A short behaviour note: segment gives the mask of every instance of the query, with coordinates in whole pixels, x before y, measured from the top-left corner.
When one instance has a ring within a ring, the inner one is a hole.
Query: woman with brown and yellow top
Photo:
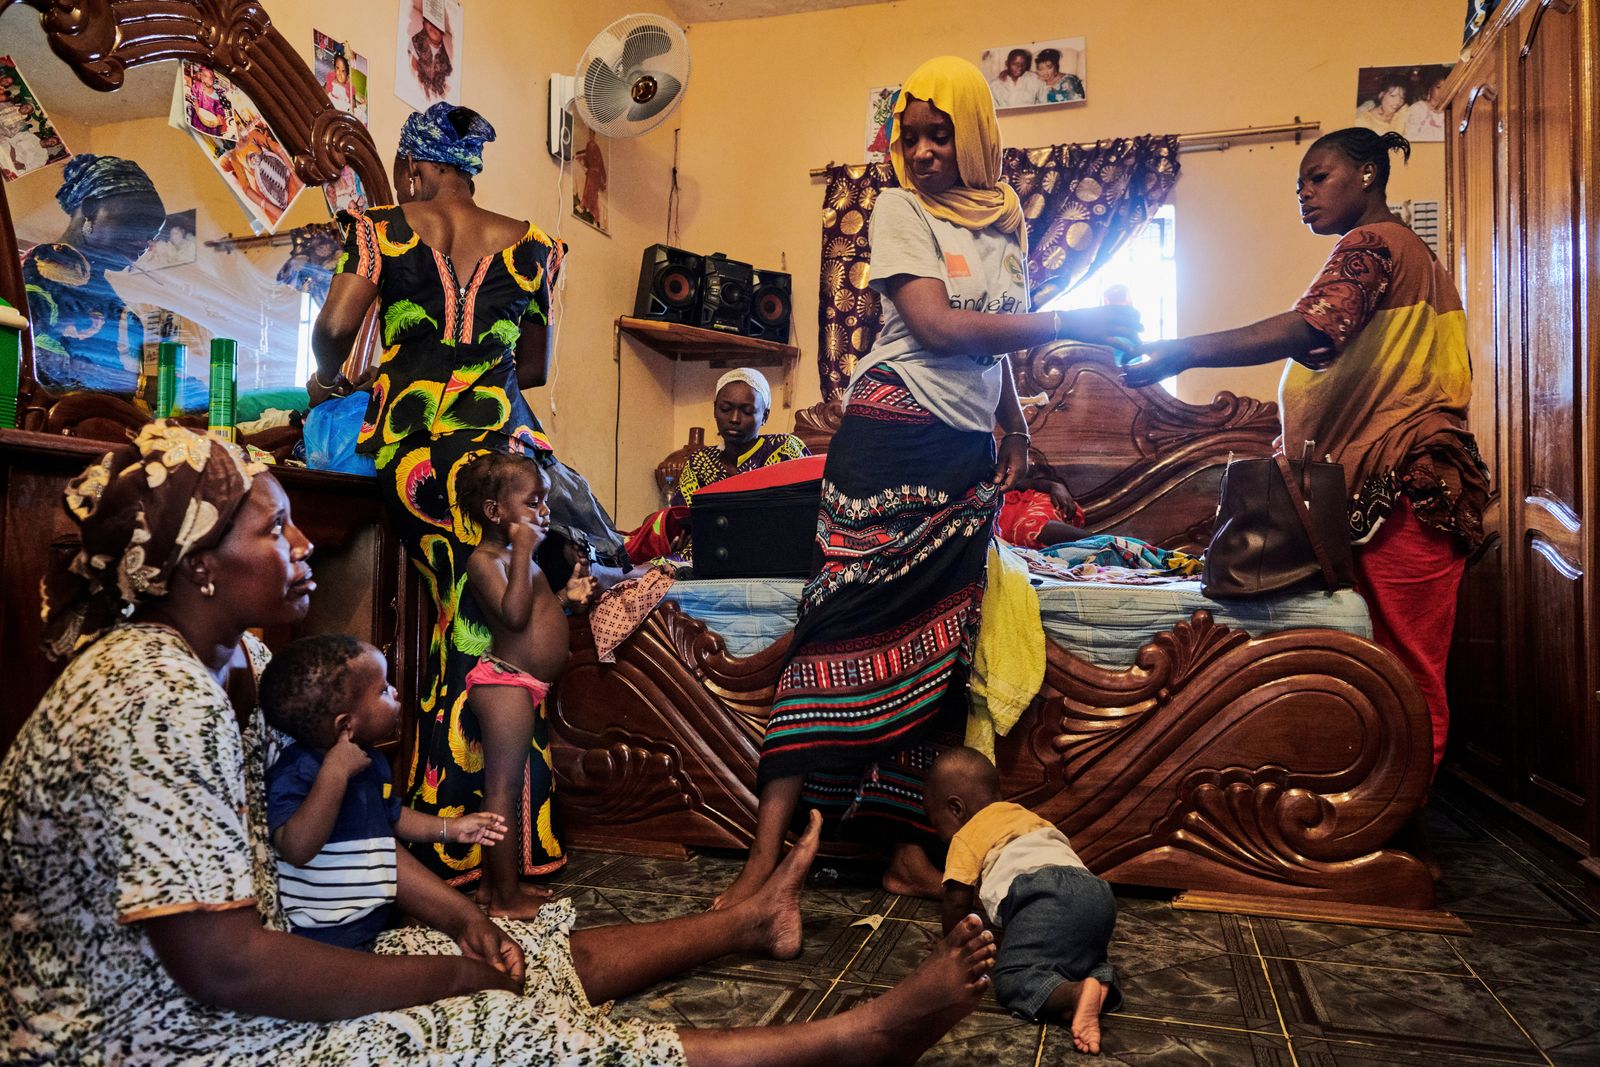
[[[1410,144],[1398,134],[1351,128],[1327,134],[1314,143],[1300,165],[1297,190],[1301,218],[1316,234],[1341,236],[1320,274],[1292,310],[1238,329],[1149,344],[1125,373],[1129,385],[1146,385],[1190,368],[1248,366],[1289,359],[1279,390],[1284,449],[1298,453],[1304,443],[1344,466],[1360,590],[1369,604],[1376,641],[1396,654],[1416,678],[1432,715],[1434,769],[1443,757],[1449,717],[1444,677],[1465,555],[1482,540],[1482,516],[1488,493],[1486,471],[1465,421],[1472,379],[1461,300],[1446,272],[1421,239],[1387,210],[1386,188],[1391,150],[1409,156]]]

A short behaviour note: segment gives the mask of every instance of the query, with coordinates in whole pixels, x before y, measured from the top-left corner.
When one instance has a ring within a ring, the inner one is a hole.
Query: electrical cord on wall
[[[620,355],[621,344],[620,340],[621,334],[620,325],[614,322],[613,327],[613,355],[616,371],[613,463],[613,506],[611,511],[612,517],[619,516],[620,468],[620,429],[622,405],[622,365]]]

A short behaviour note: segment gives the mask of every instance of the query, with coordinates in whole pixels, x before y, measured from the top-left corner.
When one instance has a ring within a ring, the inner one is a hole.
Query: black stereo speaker
[[[789,341],[792,306],[790,274],[758,269],[754,273],[752,294],[744,331],[747,335],[760,339],[785,344]]]
[[[662,244],[655,244],[644,250],[633,317],[696,325],[704,259],[696,254]]]
[[[698,317],[694,324],[703,328],[734,333],[744,333],[752,294],[754,270],[749,264],[727,259],[725,255],[718,253],[705,258],[702,269]]]

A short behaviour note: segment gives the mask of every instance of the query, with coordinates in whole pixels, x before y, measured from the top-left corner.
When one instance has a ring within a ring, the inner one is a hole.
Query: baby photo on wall
[[[1059,104],[1086,101],[1086,50],[1083,36],[990,48],[981,53],[978,66],[988,80],[997,109]]]
[[[1442,142],[1444,138],[1444,84],[1452,68],[1450,64],[1386,67],[1359,68],[1354,124],[1380,133],[1397,132],[1413,142]]]
[[[367,60],[346,45],[319,31],[313,31],[313,73],[336,109],[353,115],[365,125],[368,121],[368,93]]]
[[[415,110],[422,111],[441,101],[460,103],[463,7],[460,0],[402,0],[399,10],[396,68],[396,95]]]

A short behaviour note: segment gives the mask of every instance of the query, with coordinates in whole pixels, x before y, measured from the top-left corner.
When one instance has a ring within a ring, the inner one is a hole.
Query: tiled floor
[[[1112,953],[1127,994],[1124,1011],[1106,1018],[1102,1063],[1316,1065],[1532,1063],[1600,1065],[1600,889],[1569,864],[1457,789],[1434,800],[1430,824],[1443,872],[1439,903],[1470,923],[1474,936],[1461,937],[1171,910],[1162,897],[1119,891],[1120,915]],[[757,1025],[819,1018],[847,1009],[892,984],[916,964],[938,933],[935,905],[881,892],[860,872],[846,872],[831,886],[805,892],[806,946],[799,959],[784,962],[738,957],[725,958],[617,1005],[618,1013],[695,1026]],[[737,859],[701,856],[687,862],[591,854],[575,856],[558,889],[577,900],[582,925],[667,918],[702,910],[738,869]],[[1077,1059],[1067,1031],[1014,1019],[990,999],[920,1061],[926,1064],[1053,1065]]]

